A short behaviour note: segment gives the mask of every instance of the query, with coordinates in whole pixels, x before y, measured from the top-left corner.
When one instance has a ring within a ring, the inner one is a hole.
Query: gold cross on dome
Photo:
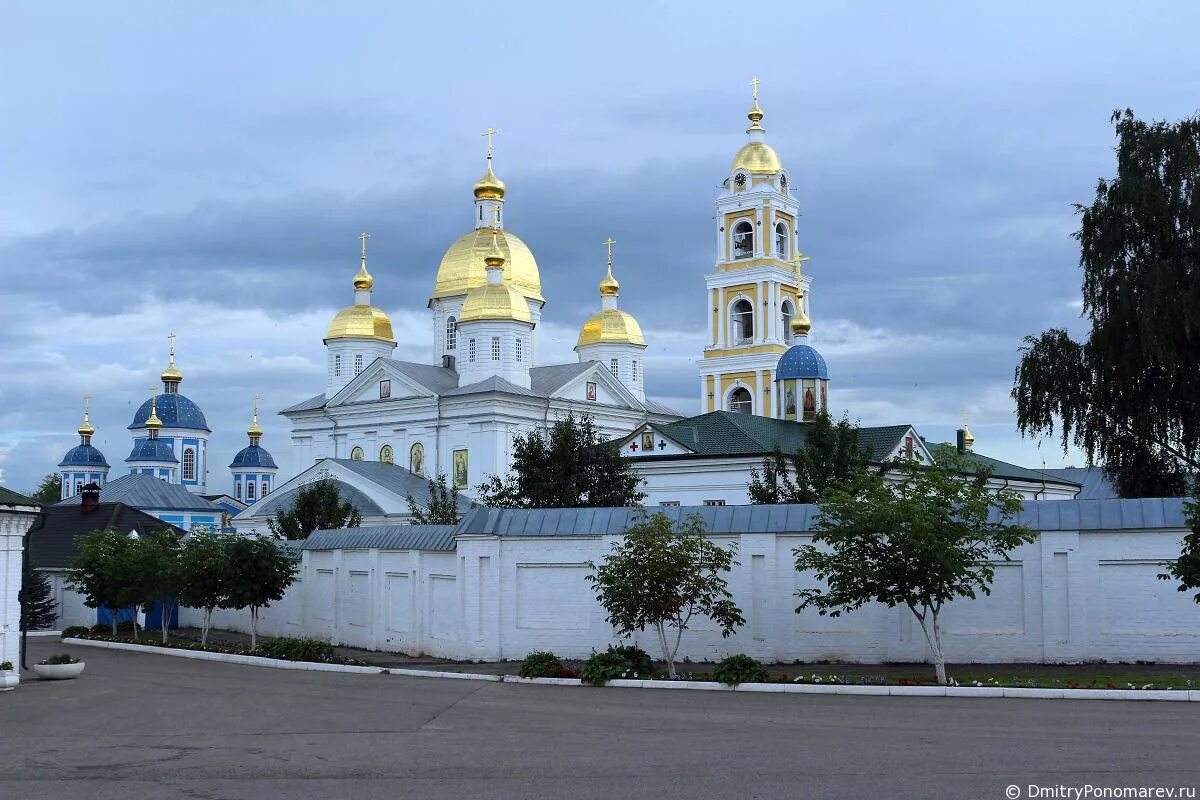
[[[758,93],[758,89],[760,82],[756,75],[755,77],[753,77],[751,82],[753,89],[753,97],[754,101],[757,101]]]
[[[610,269],[611,269],[612,259],[612,246],[616,242],[610,237],[602,244],[605,244],[607,248],[607,262]]]
[[[493,145],[492,138],[494,135],[499,133],[499,131],[489,127],[481,135],[487,139],[487,158],[491,160],[493,153]]]
[[[168,336],[169,341],[170,345],[170,354],[173,359],[175,349],[175,343],[176,335],[172,331]]]
[[[797,251],[789,263],[790,263],[794,266],[798,280],[802,278],[802,268],[803,264],[811,259],[811,258]]]
[[[259,403],[262,398],[257,394],[252,397],[253,403],[253,416],[255,421],[257,420],[257,416]]]
[[[367,246],[367,240],[371,235],[366,232],[362,232],[359,237],[361,241],[361,247],[362,259],[365,261],[367,253],[366,254]]]
[[[91,395],[85,395],[83,398],[85,402],[85,419],[88,415],[90,410],[90,403]]]

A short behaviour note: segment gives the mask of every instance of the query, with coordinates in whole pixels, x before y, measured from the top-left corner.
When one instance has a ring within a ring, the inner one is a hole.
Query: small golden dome
[[[465,294],[472,289],[486,284],[486,269],[484,261],[492,247],[492,228],[484,227],[472,231],[459,238],[447,249],[439,265],[432,299]],[[528,299],[544,302],[541,290],[539,268],[527,245],[511,232],[498,231],[497,245],[505,260],[506,279]]]
[[[751,122],[750,129],[757,130],[765,130],[761,125],[761,121],[764,117],[764,113],[758,104],[757,99],[755,99],[751,108],[746,115]]]
[[[168,383],[172,382],[177,383],[182,381],[183,376],[180,370],[175,366],[174,355],[172,352],[168,366],[164,369],[160,376],[162,381]]]
[[[803,306],[803,298],[798,304],[798,311],[793,316],[790,325],[791,330],[794,335],[807,335],[811,330],[811,322],[806,313]]]
[[[353,285],[356,290],[363,290],[370,291],[373,287],[373,277],[367,272],[366,268],[365,259],[364,259],[357,274],[354,276]]]
[[[599,284],[601,297],[610,296],[618,296],[620,284],[615,278],[612,273],[610,264],[606,275]]]
[[[329,325],[324,341],[349,338],[373,339],[395,344],[393,330],[388,316],[381,310],[369,305],[353,305],[340,310]]]
[[[253,438],[262,437],[263,431],[257,420],[257,415],[255,415],[251,424],[247,429],[247,435]]]
[[[772,147],[763,141],[756,142],[752,141],[743,146],[736,155],[731,168],[731,172],[741,169],[752,174],[777,174],[783,170],[783,166],[779,157]]]
[[[91,424],[87,416],[85,415],[84,421],[77,430],[78,434],[82,436],[91,436],[95,434],[95,429]]]
[[[594,314],[586,320],[581,330],[576,347],[587,345],[605,343],[615,343],[645,346],[645,339],[639,324],[633,316],[618,309],[605,309]]]
[[[509,320],[527,323],[533,323],[527,300],[513,285],[506,281],[498,284],[488,284],[470,289],[465,299],[459,317],[459,323],[481,320]]]
[[[504,182],[497,177],[492,169],[491,160],[489,156],[485,173],[474,185],[473,190],[476,199],[486,199],[503,200],[506,190]]]
[[[156,404],[153,397],[152,402],[151,412],[145,423],[145,427],[148,429],[161,429],[163,425],[162,421],[157,417],[156,410]]]
[[[964,443],[965,447],[969,449],[972,448],[975,442],[975,438],[968,427],[964,426]]]

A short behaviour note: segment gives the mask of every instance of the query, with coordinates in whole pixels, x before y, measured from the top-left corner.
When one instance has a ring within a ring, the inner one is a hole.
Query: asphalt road
[[[54,640],[32,640],[32,657],[69,649],[89,662],[84,676],[69,682],[43,682],[30,674],[16,691],[0,694],[0,799],[210,798],[360,800],[407,798],[681,798],[1003,798],[1008,785],[1059,787],[1200,787],[1200,704],[1184,703],[782,695],[538,686],[364,675],[294,672],[64,646]]]

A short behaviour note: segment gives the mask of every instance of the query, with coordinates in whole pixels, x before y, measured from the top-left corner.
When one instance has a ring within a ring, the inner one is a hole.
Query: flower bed
[[[64,638],[70,638],[121,643],[152,647],[209,652],[233,655],[244,655],[303,662],[337,664],[356,666],[372,666],[367,662],[357,659],[339,657],[331,644],[319,640],[292,638],[278,638],[265,640],[261,645],[255,648],[225,643],[210,643],[206,645],[193,640],[181,638],[170,638],[165,645],[152,634],[144,633],[135,640],[131,633],[119,633],[115,636],[97,630],[80,630],[64,631]]]

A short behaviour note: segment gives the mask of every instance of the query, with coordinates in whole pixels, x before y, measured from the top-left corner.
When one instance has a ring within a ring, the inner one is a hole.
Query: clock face
[[[740,189],[745,187],[746,183],[746,176],[743,174],[739,174],[735,176],[734,181],[735,186]]]

